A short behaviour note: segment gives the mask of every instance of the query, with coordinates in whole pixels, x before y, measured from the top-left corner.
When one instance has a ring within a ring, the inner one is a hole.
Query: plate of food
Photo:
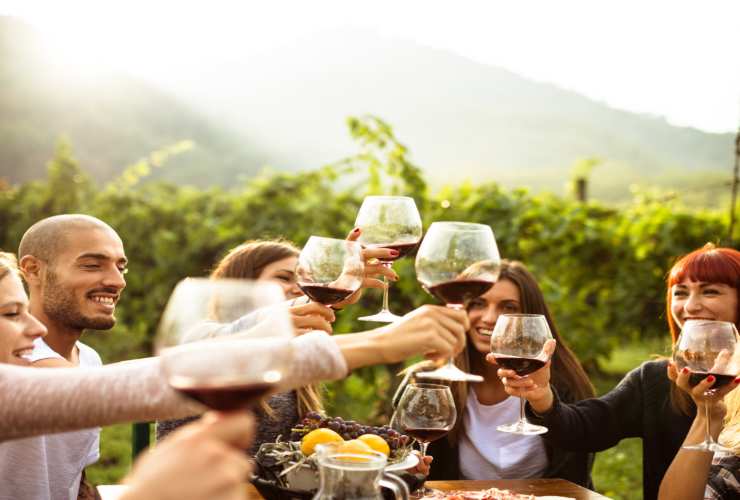
[[[386,455],[388,461],[385,469],[399,475],[407,482],[412,491],[423,482],[423,477],[413,474],[403,474],[418,464],[418,455],[412,452],[412,438],[386,426],[370,426],[337,417],[327,417],[311,411],[292,431],[289,441],[279,438],[275,443],[263,443],[255,456],[257,468],[253,482],[263,496],[269,499],[275,498],[306,499],[311,498],[319,486],[318,465],[315,454],[318,446],[335,442],[341,451],[357,454],[365,452],[379,452]]]

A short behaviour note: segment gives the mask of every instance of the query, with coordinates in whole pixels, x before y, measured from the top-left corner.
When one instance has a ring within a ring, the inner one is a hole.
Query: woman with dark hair
[[[525,378],[518,377],[512,370],[498,369],[508,393],[526,397],[528,418],[538,424],[545,425],[550,430],[542,437],[554,446],[575,451],[600,451],[612,447],[624,438],[641,437],[643,441],[643,492],[645,500],[657,499],[661,481],[685,439],[696,439],[696,431],[687,438],[690,429],[706,429],[704,406],[709,404],[712,415],[724,409],[719,400],[738,383],[719,389],[716,398],[705,398],[702,393],[715,382],[712,376],[707,377],[689,394],[683,390],[688,388],[688,372],[680,374],[667,358],[644,363],[627,374],[617,387],[602,397],[589,399],[572,404],[566,403],[550,383],[550,368],[546,366]],[[684,322],[690,319],[702,319],[731,322],[737,325],[740,318],[738,287],[740,283],[740,252],[729,248],[718,248],[710,244],[679,259],[667,276],[667,318],[674,346]],[[679,488],[663,498],[685,498],[686,489]],[[698,476],[705,485],[708,476],[700,470],[693,469],[688,474]],[[716,436],[719,432],[719,425],[711,430]],[[693,452],[681,451],[682,455]]]
[[[594,395],[593,387],[576,357],[568,348],[559,333],[537,281],[521,262],[503,260],[497,283],[487,292],[469,303],[467,310],[471,326],[467,333],[467,346],[455,360],[457,366],[464,370],[484,377],[484,382],[471,384],[458,381],[451,386],[458,414],[455,426],[446,438],[430,444],[429,453],[434,459],[429,479],[491,479],[556,477],[563,478],[590,487],[591,453],[569,452],[550,445],[539,436],[529,436],[498,432],[495,426],[517,420],[519,410],[519,398],[509,396],[496,373],[498,367],[485,362],[485,357],[490,351],[490,337],[498,317],[503,314],[523,313],[544,315],[557,342],[557,348],[551,360],[554,384],[559,394],[567,401],[577,401]]]
[[[309,301],[297,285],[295,270],[300,250],[289,242],[281,240],[266,241],[256,240],[246,242],[230,250],[219,262],[211,273],[211,278],[236,278],[276,282],[283,290],[285,295],[291,302],[289,309],[296,332],[300,334],[314,330],[332,331],[331,324],[335,319],[333,308]],[[324,412],[319,385],[306,385],[292,392],[276,394],[262,404],[260,409],[256,411],[257,421],[257,434],[251,451],[255,453],[261,444],[274,441],[280,436],[287,439],[293,426],[309,412]],[[372,277],[382,272],[391,279],[398,279],[394,272],[380,265],[366,264],[363,287],[382,286],[382,282]],[[162,439],[171,431],[190,420],[184,419],[173,421],[161,421],[157,423],[157,439]],[[390,249],[367,249],[362,253],[366,260],[386,256]],[[332,307],[336,308],[358,301],[361,289],[345,301]],[[356,239],[359,235],[359,230],[353,230],[347,239]]]

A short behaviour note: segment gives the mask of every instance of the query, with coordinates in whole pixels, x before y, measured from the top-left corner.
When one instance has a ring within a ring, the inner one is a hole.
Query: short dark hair
[[[109,225],[97,218],[83,214],[63,214],[45,218],[32,225],[24,234],[19,245],[18,254],[18,259],[31,255],[48,263],[52,263],[55,257],[66,242],[66,237],[71,230],[82,228],[93,228],[106,229],[115,232]]]

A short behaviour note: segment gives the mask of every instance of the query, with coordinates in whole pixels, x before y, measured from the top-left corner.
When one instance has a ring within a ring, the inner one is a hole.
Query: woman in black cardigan
[[[454,362],[461,368],[484,377],[484,382],[473,384],[458,382],[451,385],[458,413],[456,425],[446,438],[431,443],[428,452],[434,458],[428,479],[497,479],[539,477],[564,478],[587,487],[591,485],[590,474],[593,456],[589,453],[568,452],[549,445],[539,436],[525,436],[498,432],[495,426],[516,420],[519,409],[519,399],[508,395],[496,373],[497,366],[485,362],[485,355],[490,352],[490,336],[499,315],[509,313],[544,314],[558,345],[551,361],[554,383],[561,395],[569,402],[593,396],[593,388],[579,362],[560,336],[536,280],[520,262],[503,261],[499,279],[489,291],[468,305],[468,316],[472,327],[467,333],[467,347]],[[424,369],[422,365],[410,368],[412,372]]]
[[[553,446],[574,451],[593,452],[610,448],[624,438],[641,437],[643,441],[643,491],[645,500],[657,499],[660,482],[681,446],[696,416],[696,406],[689,395],[677,387],[671,380],[676,378],[675,369],[668,359],[644,362],[627,375],[617,387],[602,397],[567,404],[550,385],[550,370],[548,366],[524,378],[518,378],[514,372],[502,369],[498,371],[509,394],[522,394],[528,399],[527,410],[531,422],[547,426],[550,431],[542,436]],[[737,326],[740,321],[740,302],[737,297],[740,283],[740,253],[736,250],[708,245],[681,258],[672,268],[667,278],[667,317],[674,344],[677,339],[682,323],[688,319],[705,319],[734,322]]]

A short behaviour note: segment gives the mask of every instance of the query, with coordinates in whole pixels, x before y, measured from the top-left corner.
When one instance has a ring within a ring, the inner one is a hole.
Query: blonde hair
[[[740,391],[734,390],[725,396],[724,401],[727,408],[727,412],[724,419],[724,427],[719,436],[718,441],[724,446],[732,450],[735,455],[740,455]]]
[[[0,251],[0,279],[5,278],[8,274],[12,274],[19,275],[16,257],[12,253]]]

